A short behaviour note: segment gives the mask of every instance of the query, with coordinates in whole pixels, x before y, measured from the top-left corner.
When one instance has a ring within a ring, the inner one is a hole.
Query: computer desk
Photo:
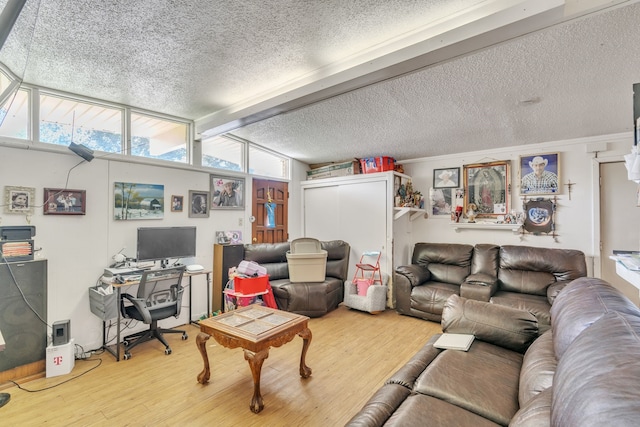
[[[120,309],[122,289],[132,286],[138,285],[140,281],[134,281],[122,283],[114,283],[109,281],[102,277],[101,282],[108,285],[112,285],[116,291],[117,316],[116,327],[116,338],[115,351],[111,346],[107,344],[107,320],[103,320],[103,343],[102,348],[113,355],[117,361],[120,361],[120,353],[121,325],[122,315]],[[202,271],[184,272],[183,279],[188,276],[189,282],[189,323],[198,326],[200,322],[192,320],[192,280],[193,276],[206,275],[207,291],[207,316],[211,310],[211,300],[210,296],[211,282],[211,270],[200,270]]]

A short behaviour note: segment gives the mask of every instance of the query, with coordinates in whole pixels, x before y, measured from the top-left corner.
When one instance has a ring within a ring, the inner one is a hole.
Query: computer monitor
[[[160,260],[163,267],[167,265],[169,259],[173,259],[195,257],[196,253],[196,227],[140,227],[137,231],[137,261],[155,261]]]

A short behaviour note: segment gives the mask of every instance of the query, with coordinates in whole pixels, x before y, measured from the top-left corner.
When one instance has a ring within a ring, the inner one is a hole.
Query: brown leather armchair
[[[339,240],[321,242],[321,249],[327,250],[327,259],[325,280],[321,282],[314,282],[292,283],[289,279],[289,272],[286,254],[290,249],[290,242],[270,244],[266,243],[245,245],[244,259],[256,262],[267,269],[274,296],[279,309],[312,317],[319,317],[337,308],[343,299],[344,282],[347,278],[349,263],[350,247],[348,243]]]
[[[440,321],[443,308],[446,301],[453,294],[459,295],[461,285],[470,273],[474,246],[465,244],[421,243],[417,243],[414,248],[411,265],[398,267],[395,272],[393,289],[396,307],[399,313],[434,321]]]

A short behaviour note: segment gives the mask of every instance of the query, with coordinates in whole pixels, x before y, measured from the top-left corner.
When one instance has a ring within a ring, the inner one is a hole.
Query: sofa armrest
[[[427,281],[431,278],[431,272],[426,268],[416,264],[411,264],[409,265],[396,267],[395,273],[406,277],[412,287],[417,286]]]
[[[444,332],[452,333],[473,334],[477,339],[509,349],[523,353],[538,336],[539,329],[536,317],[530,312],[510,307],[480,301],[476,301],[453,295],[448,298],[444,306],[441,325]]]
[[[488,302],[493,294],[495,293],[498,287],[497,278],[482,273],[470,274],[461,285],[460,292],[460,296],[466,298],[475,300]]]
[[[549,286],[547,289],[547,299],[550,305],[552,305],[555,300],[555,299],[562,289],[563,289],[572,281],[557,281]]]

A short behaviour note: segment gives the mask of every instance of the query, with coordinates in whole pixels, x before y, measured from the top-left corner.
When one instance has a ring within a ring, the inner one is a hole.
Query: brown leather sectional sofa
[[[439,335],[434,336],[409,362],[388,379],[385,383],[350,421],[347,426],[510,426],[514,427],[545,426],[569,427],[578,426],[638,426],[640,420],[640,310],[620,292],[602,280],[593,278],[578,278],[559,291],[551,310],[551,329],[538,337],[538,319],[528,311],[452,295],[447,300],[442,311],[442,327],[445,332],[474,334],[476,338],[468,351],[440,350],[432,346]]]
[[[535,315],[539,323],[541,334],[550,326],[550,308],[559,290],[572,280],[587,275],[585,257],[582,251],[509,245],[499,246],[488,244],[469,245],[465,244],[417,243],[414,248],[411,265],[398,267],[394,276],[394,294],[396,309],[399,313],[439,322],[446,301],[452,295],[483,301],[489,301],[494,304],[527,310]]]
[[[291,283],[286,255],[290,248],[289,242],[271,244],[267,243],[247,244],[244,248],[244,259],[256,262],[267,269],[274,296],[279,309],[312,317],[320,317],[336,308],[342,302],[344,293],[344,282],[347,278],[349,263],[350,248],[349,244],[341,240],[320,242],[321,248],[327,251],[326,278],[323,282]]]

